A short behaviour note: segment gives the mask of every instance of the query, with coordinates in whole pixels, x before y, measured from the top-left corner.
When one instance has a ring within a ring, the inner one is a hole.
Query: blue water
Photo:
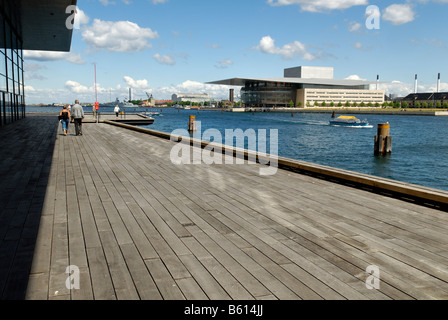
[[[290,113],[236,113],[213,111],[201,111],[187,110],[163,109],[162,115],[155,117],[155,123],[147,128],[170,133],[177,129],[188,129],[189,115],[195,115],[197,121],[201,121],[201,128],[202,132],[208,129],[217,129],[225,136],[225,129],[240,129],[244,131],[250,129],[277,129],[279,142],[279,156],[325,165],[416,184],[448,191],[448,117],[409,116],[403,115],[355,115],[361,119],[368,119],[373,128],[356,128],[334,127],[329,125],[330,114],[294,114],[293,118]],[[391,134],[393,138],[393,151],[391,155],[386,157],[375,157],[373,153],[374,139],[377,129],[377,124],[389,122],[391,126]],[[151,111],[158,112],[162,109],[152,109]]]

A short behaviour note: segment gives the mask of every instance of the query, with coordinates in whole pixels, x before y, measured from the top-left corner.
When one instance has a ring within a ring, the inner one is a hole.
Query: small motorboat
[[[337,118],[332,118],[330,121],[330,125],[337,126],[358,127],[371,127],[368,121],[366,120],[361,120],[353,116],[341,116]]]

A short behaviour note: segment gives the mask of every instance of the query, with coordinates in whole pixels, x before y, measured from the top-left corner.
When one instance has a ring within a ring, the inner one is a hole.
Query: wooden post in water
[[[376,136],[375,137],[375,146],[374,150],[376,156],[386,155],[392,153],[392,136],[390,136],[390,126],[389,122],[384,124],[378,124],[378,132]]]
[[[194,116],[190,116],[189,121],[188,128],[189,132],[193,132],[197,130],[197,124],[195,119],[197,118]]]

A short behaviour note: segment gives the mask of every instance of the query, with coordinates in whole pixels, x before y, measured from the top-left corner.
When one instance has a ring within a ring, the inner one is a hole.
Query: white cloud
[[[106,50],[112,52],[125,52],[142,51],[152,47],[147,40],[159,38],[158,33],[148,28],[143,28],[135,23],[128,21],[120,21],[114,22],[95,19],[91,26],[85,26],[82,31],[82,38],[93,50]]]
[[[99,1],[103,6],[107,6],[113,4],[115,4],[115,2],[108,0],[99,0]]]
[[[212,44],[208,43],[207,42],[206,47],[215,49],[220,48],[222,47],[217,44]]]
[[[272,6],[298,5],[299,5],[303,11],[314,12],[319,12],[331,10],[340,10],[347,9],[354,6],[363,5],[367,5],[369,0],[268,0],[268,3]]]
[[[362,26],[363,25],[357,22],[353,21],[348,24],[348,28],[350,32],[356,32],[360,30]]]
[[[31,93],[36,92],[36,89],[35,88],[31,86],[25,85],[24,88],[26,93],[30,93],[31,91]]]
[[[215,100],[228,99],[229,97],[229,90],[232,88],[238,93],[241,87],[231,87],[222,85],[216,85],[206,84],[196,81],[188,80],[184,82],[177,85],[156,88],[152,90],[151,89],[152,93],[156,99],[171,99],[172,94],[185,93],[209,93]]]
[[[97,84],[98,99],[100,103],[104,103],[114,101],[117,97],[122,101],[129,97],[129,88],[133,88],[133,97],[136,99],[146,99],[146,92],[153,95],[156,100],[170,100],[173,94],[184,93],[209,93],[215,100],[228,99],[229,95],[229,90],[232,88],[238,93],[241,87],[231,87],[222,85],[211,85],[192,80],[188,80],[178,84],[154,88],[150,88],[148,81],[146,79],[140,80],[135,80],[128,76],[123,78],[125,85],[118,84],[114,87],[106,88],[102,87],[101,84]],[[95,85],[86,85],[69,79],[62,88],[44,89],[40,89],[29,86],[25,87],[28,103],[53,103],[57,102],[66,103],[70,103],[77,99],[84,103],[91,103],[95,101]]]
[[[132,78],[128,76],[126,76],[125,75],[124,80],[127,86],[132,88],[135,89],[146,90],[150,89],[150,87],[147,79],[139,80],[135,80]]]
[[[85,62],[81,55],[79,54],[68,52],[61,52],[39,51],[34,51],[24,50],[23,53],[25,60],[30,60],[43,62],[56,61],[66,61],[75,64],[85,64]]]
[[[400,25],[408,23],[414,20],[415,18],[415,13],[412,8],[411,5],[407,4],[393,4],[386,8],[383,12],[383,19],[390,22],[394,25]]]
[[[94,88],[90,88],[90,90],[88,87],[84,86],[77,82],[68,80],[65,84],[65,87],[69,90],[74,93],[81,93],[94,92]]]
[[[215,67],[219,69],[225,69],[232,65],[233,65],[233,61],[229,59],[228,59],[221,61],[216,64]]]
[[[356,80],[367,81],[367,80],[362,78],[358,75],[351,75],[346,78],[344,79],[349,80]]]
[[[264,36],[260,41],[259,45],[253,48],[267,54],[272,54],[281,55],[283,59],[291,59],[295,57],[298,57],[308,61],[314,60],[318,57],[308,52],[306,45],[298,41],[295,41],[292,43],[287,44],[282,47],[277,47],[275,44],[275,40],[268,36]]]
[[[176,62],[174,58],[172,56],[168,55],[161,55],[157,53],[153,57],[158,63],[172,66],[176,64]]]
[[[88,24],[90,20],[90,18],[86,15],[84,11],[78,8],[77,8],[74,22],[75,26],[79,26],[81,25]]]

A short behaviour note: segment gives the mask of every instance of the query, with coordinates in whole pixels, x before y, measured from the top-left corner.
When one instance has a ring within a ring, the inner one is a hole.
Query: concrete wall
[[[284,78],[294,78],[315,79],[334,79],[334,68],[330,67],[315,67],[299,66],[301,67],[290,68],[284,70]]]

